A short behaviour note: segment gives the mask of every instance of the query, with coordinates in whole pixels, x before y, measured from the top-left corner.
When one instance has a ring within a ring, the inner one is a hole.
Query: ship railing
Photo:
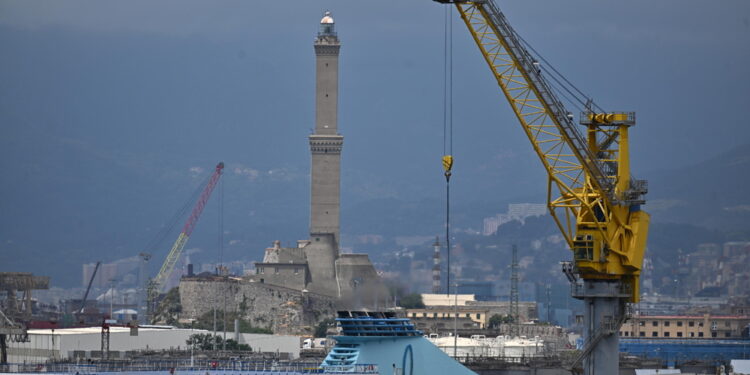
[[[319,362],[282,362],[270,360],[228,361],[195,360],[192,364],[188,358],[187,360],[160,361],[123,361],[84,363],[9,363],[5,365],[0,365],[0,373],[61,373],[82,375],[87,374],[95,374],[105,372],[131,372],[162,371],[172,373],[197,372],[201,374],[219,372],[270,372],[323,373]],[[349,368],[346,372],[351,374],[353,367],[354,373],[365,374],[377,374],[377,366],[369,364],[358,364],[347,366],[339,366]]]
[[[355,365],[326,365],[324,368],[326,374],[334,373],[339,374],[378,374],[378,366],[375,364],[357,364]]]

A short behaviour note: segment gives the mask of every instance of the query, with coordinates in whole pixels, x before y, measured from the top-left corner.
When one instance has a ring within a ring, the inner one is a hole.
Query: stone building
[[[195,319],[217,306],[226,306],[229,311],[238,311],[255,326],[270,328],[276,333],[309,334],[317,323],[326,318],[334,316],[337,309],[379,308],[388,300],[388,292],[366,254],[341,254],[339,250],[340,236],[340,167],[343,136],[338,133],[337,113],[338,95],[338,60],[340,44],[330,12],[326,12],[320,23],[320,29],[314,44],[316,56],[316,124],[314,133],[309,136],[311,155],[311,183],[310,238],[297,241],[297,247],[282,247],[279,240],[265,250],[263,261],[255,263],[255,274],[240,278],[211,276],[183,278],[180,284],[180,296],[183,308],[182,318]]]
[[[310,239],[297,241],[297,247],[282,248],[277,240],[272,247],[266,249],[263,261],[256,263],[256,274],[252,276],[253,281],[299,290],[304,290],[345,300],[355,307],[367,307],[386,297],[380,279],[366,254],[340,254],[340,175],[341,155],[344,139],[338,131],[337,111],[338,99],[338,58],[341,45],[335,30],[335,24],[330,12],[326,12],[320,23],[320,29],[314,44],[316,56],[316,121],[314,133],[309,136],[311,156],[311,184]]]

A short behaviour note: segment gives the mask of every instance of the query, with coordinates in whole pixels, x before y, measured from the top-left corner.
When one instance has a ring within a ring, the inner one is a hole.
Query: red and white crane
[[[155,300],[159,293],[162,293],[167,281],[173,270],[189,238],[192,233],[201,214],[221,176],[225,164],[221,161],[215,168],[214,172],[210,178],[195,205],[179,236],[173,245],[158,274],[149,283],[148,288],[148,307],[152,308]]]

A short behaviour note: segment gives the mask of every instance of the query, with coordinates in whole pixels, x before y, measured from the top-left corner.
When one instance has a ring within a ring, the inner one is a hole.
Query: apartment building
[[[731,316],[720,316],[705,314],[700,316],[656,315],[652,316],[642,315],[636,315],[623,324],[620,330],[620,337],[627,338],[654,338],[677,339],[735,339],[743,337],[743,332],[747,335],[747,328],[750,323],[750,316],[745,315]]]

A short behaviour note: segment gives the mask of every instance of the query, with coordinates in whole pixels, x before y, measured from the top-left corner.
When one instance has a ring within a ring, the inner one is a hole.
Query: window
[[[669,321],[665,321],[663,325],[666,327],[670,326],[670,322]]]
[[[699,332],[698,335],[698,337],[704,337],[704,333],[703,332]]]
[[[656,337],[658,336],[658,332],[654,331],[653,333],[652,331],[652,337]]]
[[[694,325],[695,322],[693,321],[689,321],[688,324],[689,327],[694,327],[695,323]]]
[[[275,270],[275,274],[278,274],[279,272],[279,267],[275,267],[274,272]]]
[[[664,332],[664,337],[670,337],[670,332]]]
[[[466,318],[470,318],[470,313],[466,313],[465,316]]]
[[[717,332],[712,332],[711,337],[713,338],[717,337]]]
[[[653,327],[657,327],[658,325],[658,321],[653,321],[652,324]]]
[[[439,313],[433,313],[433,318],[437,318],[438,314]]]
[[[645,332],[639,332],[639,336],[641,337],[645,337]]]
[[[704,325],[704,324],[702,321],[698,323],[699,328],[700,327],[703,327]]]
[[[728,331],[725,332],[725,337],[730,337],[730,332]]]
[[[294,268],[294,274],[297,275],[299,274],[299,268]]]
[[[416,317],[417,314],[413,312],[411,313],[411,317]]]
[[[261,267],[259,269],[259,274],[264,274],[264,269],[265,268]]]
[[[682,321],[678,321],[677,324],[678,327],[682,327],[683,326],[683,322]]]
[[[677,332],[677,337],[683,337],[683,333],[681,332]]]
[[[423,312],[422,315],[422,317],[427,317],[427,313],[425,312]]]
[[[690,332],[689,335],[691,337],[695,337],[695,333],[694,332]]]
[[[481,319],[481,314],[479,313],[477,313],[476,316],[477,319]]]

